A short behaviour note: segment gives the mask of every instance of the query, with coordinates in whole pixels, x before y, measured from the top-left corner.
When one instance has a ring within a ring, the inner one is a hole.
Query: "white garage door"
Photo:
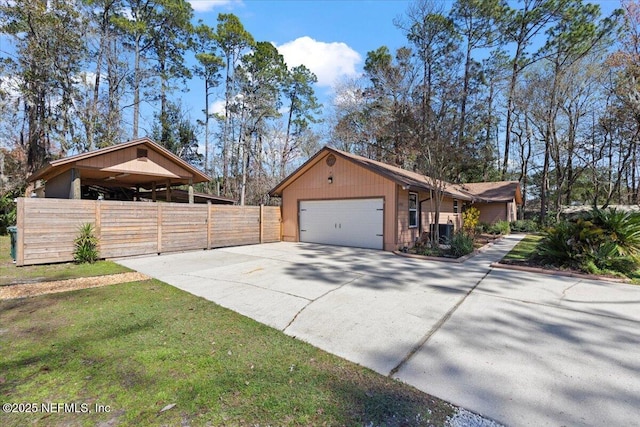
[[[345,246],[379,249],[383,249],[383,198],[375,199],[349,199],[322,201],[301,201],[299,214],[300,236],[300,241]]]

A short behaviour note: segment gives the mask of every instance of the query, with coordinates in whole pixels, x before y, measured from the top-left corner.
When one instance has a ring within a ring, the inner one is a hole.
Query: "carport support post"
[[[171,202],[171,184],[170,180],[168,180],[166,186],[166,200],[167,202]]]
[[[193,181],[190,177],[189,182],[188,191],[189,203],[190,204],[194,204],[194,196]]]
[[[152,183],[152,201],[155,202],[157,201],[156,190],[156,185],[155,181],[153,182]]]
[[[76,168],[71,168],[71,184],[70,188],[69,199],[81,199],[81,181],[80,170]]]

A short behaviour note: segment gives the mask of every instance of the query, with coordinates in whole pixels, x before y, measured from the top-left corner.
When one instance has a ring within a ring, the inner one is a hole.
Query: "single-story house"
[[[275,187],[269,194],[273,197],[282,197],[282,233],[284,241],[319,243],[389,250],[412,245],[424,232],[428,232],[434,219],[433,187],[429,179],[423,175],[326,146]],[[485,218],[510,220],[515,219],[515,206],[522,202],[518,182],[489,183],[457,185],[446,183],[440,213],[440,225],[456,228],[461,227],[461,216],[463,205],[475,204]]]
[[[207,175],[163,147],[148,138],[144,137],[104,148],[52,161],[27,179],[33,185],[28,190],[27,197],[33,193],[38,197],[70,199],[91,199],[100,198],[120,200],[140,200],[144,197],[153,200],[177,201],[232,204],[233,200],[204,195],[197,196],[193,190],[193,184],[212,180]],[[173,186],[188,185],[188,190],[172,190]],[[174,192],[176,197],[172,198]]]

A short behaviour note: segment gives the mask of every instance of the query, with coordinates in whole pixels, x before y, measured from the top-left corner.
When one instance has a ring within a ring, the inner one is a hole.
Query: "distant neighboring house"
[[[413,245],[422,234],[430,231],[434,216],[431,185],[424,175],[372,160],[327,146],[323,148],[273,189],[269,195],[282,198],[282,232],[284,241],[318,243],[389,250],[395,250],[400,247]],[[440,224],[447,230],[460,228],[463,204],[477,206],[487,222],[515,219],[515,206],[522,203],[520,188],[516,181],[457,185],[447,183],[440,212]]]

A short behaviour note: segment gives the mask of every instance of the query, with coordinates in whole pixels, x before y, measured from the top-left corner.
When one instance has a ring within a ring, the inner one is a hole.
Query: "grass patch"
[[[538,234],[528,234],[501,260],[506,261],[530,261],[535,254],[538,243],[542,240],[543,236]]]
[[[83,264],[67,263],[18,267],[13,264],[10,254],[10,236],[0,236],[0,286],[10,284],[27,283],[43,281],[61,280],[82,277],[89,277],[128,272],[132,271],[125,267],[109,261],[101,261],[91,264]]]
[[[154,280],[0,302],[0,347],[3,353],[0,363],[0,391],[3,403],[46,402],[87,404],[92,413],[73,414],[67,413],[3,414],[3,426],[44,425],[180,425],[407,425],[443,425],[453,409],[450,405],[404,384],[330,354],[208,301]],[[93,413],[96,404],[109,406],[109,413]]]

